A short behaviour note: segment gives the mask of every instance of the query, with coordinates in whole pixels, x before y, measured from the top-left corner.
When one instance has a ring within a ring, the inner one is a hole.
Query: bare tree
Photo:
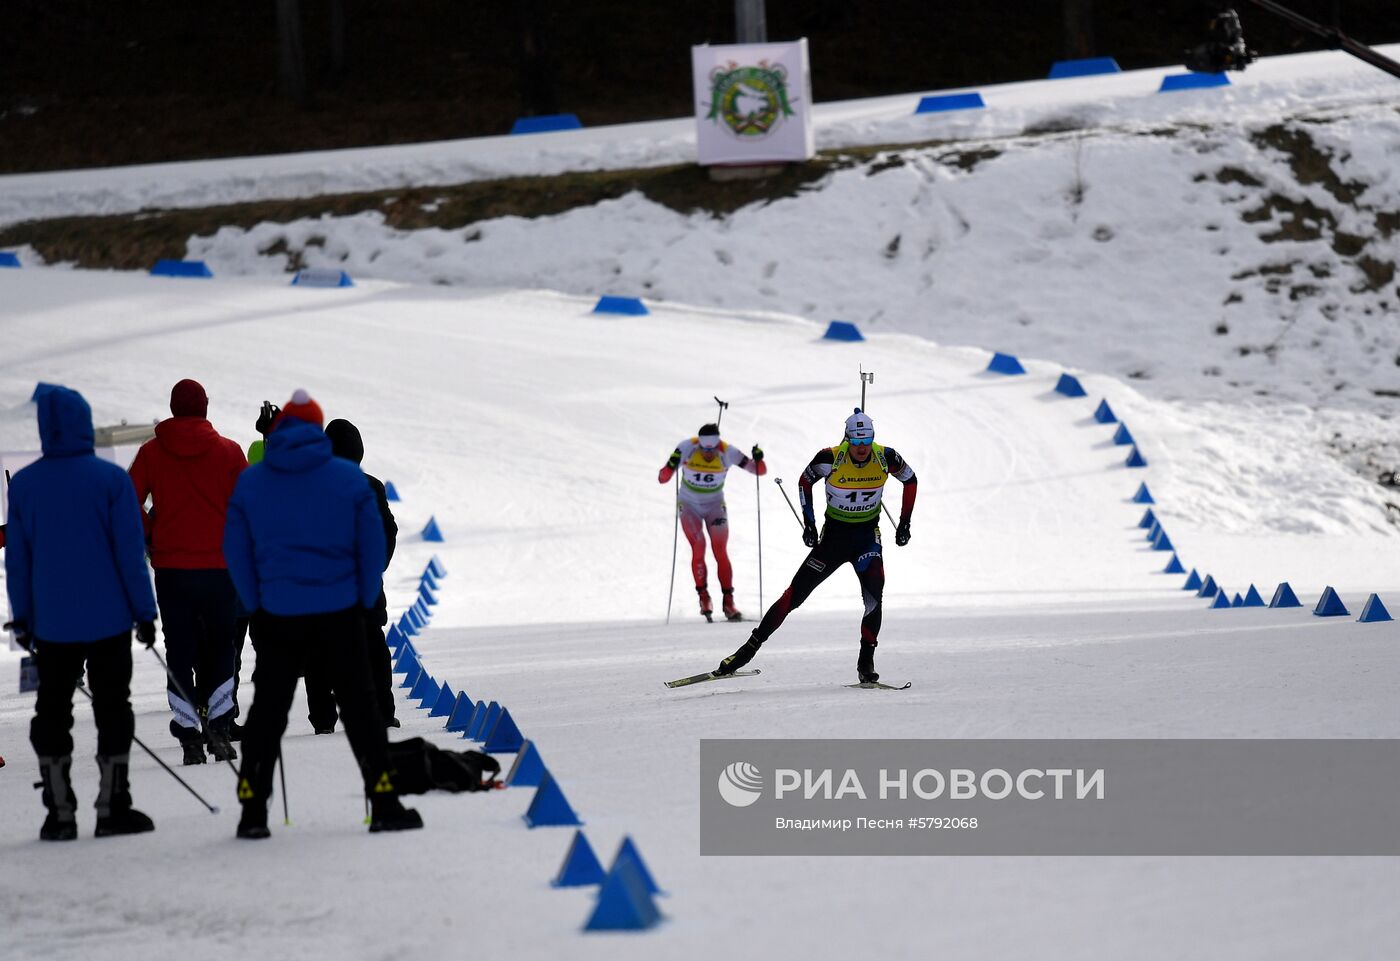
[[[1093,29],[1093,0],[1063,0],[1063,17],[1065,33],[1065,55],[1067,59],[1080,59],[1095,56],[1095,47]]]
[[[279,45],[278,70],[279,91],[281,95],[299,104],[305,103],[307,96],[306,67],[301,32],[301,11],[300,0],[277,0],[276,10]]]

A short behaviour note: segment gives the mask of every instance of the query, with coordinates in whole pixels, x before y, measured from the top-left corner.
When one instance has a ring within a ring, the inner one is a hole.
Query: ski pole
[[[195,703],[189,696],[179,681],[173,674],[165,661],[153,646],[149,650],[165,671],[168,679],[178,695],[188,704],[195,709],[201,725],[201,732],[207,738],[207,723],[205,719],[199,716]],[[240,776],[238,770],[230,759],[225,762],[236,778]]]
[[[283,755],[279,744],[278,765],[280,784],[280,789],[284,811],[284,826],[290,826],[290,822],[286,789],[285,766],[283,759]]]
[[[755,474],[756,496],[757,530],[758,562],[759,610],[765,610],[763,603],[763,583],[762,550],[761,498],[761,485],[759,476]]]
[[[153,751],[133,733],[133,741],[140,747],[163,769],[202,804],[211,814],[219,814],[219,808],[210,804]],[[79,684],[75,688],[91,701],[92,696],[83,685]]]
[[[795,519],[805,531],[806,526],[802,519],[798,514],[796,510],[782,485],[782,478],[775,478],[775,482],[779,487]]]
[[[712,397],[719,406],[719,410],[716,423],[716,427],[719,427],[722,421],[723,412],[728,408],[729,403],[721,400],[716,396]]]
[[[679,513],[680,515],[679,492],[680,475],[678,470],[676,474],[675,495],[676,499],[673,506],[673,551],[670,580],[668,591],[668,607],[665,624],[669,625],[673,601],[674,585],[678,543]]]

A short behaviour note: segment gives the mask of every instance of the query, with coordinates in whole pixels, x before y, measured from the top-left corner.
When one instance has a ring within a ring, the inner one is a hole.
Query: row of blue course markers
[[[1187,574],[1184,590],[1195,591],[1199,597],[1213,599],[1210,606],[1215,609],[1250,607],[1294,608],[1303,606],[1288,582],[1280,582],[1267,606],[1255,586],[1251,584],[1243,595],[1236,592],[1232,598],[1209,574],[1203,579],[1193,567],[1188,575],[1172,541],[1149,505],[1137,526],[1147,530],[1147,538],[1154,550],[1173,552],[1163,574]],[[1118,424],[1112,442],[1132,448],[1124,465],[1131,468],[1145,468],[1147,464],[1126,424],[1119,421],[1106,400],[1101,400],[1093,415],[1099,424]],[[1349,611],[1331,586],[1324,590],[1313,612],[1316,616],[1350,616]],[[1377,594],[1372,593],[1368,598],[1358,619],[1362,623],[1390,621],[1392,617]],[[1016,356],[996,352],[989,364],[988,371],[1010,375],[1024,374],[1025,370]],[[1087,393],[1077,379],[1068,373],[1062,373],[1054,389],[1058,393],[1070,397],[1086,397]],[[1144,481],[1132,498],[1133,503],[1155,505],[1155,500]]]
[[[435,555],[421,575],[416,600],[389,629],[385,639],[394,657],[393,674],[404,676],[400,685],[429,717],[445,717],[445,730],[482,745],[480,749],[489,754],[516,754],[503,783],[507,787],[535,787],[535,794],[523,817],[529,828],[582,824],[533,742],[524,738],[508,707],[495,701],[473,700],[464,689],[454,692],[446,681],[439,683],[427,670],[413,640],[422,636],[431,620],[439,586],[448,573]],[[556,887],[599,886],[599,897],[584,930],[638,930],[655,926],[662,919],[653,897],[661,893],[632,839],[624,838],[610,868],[605,872],[581,829],[576,831],[554,883]]]

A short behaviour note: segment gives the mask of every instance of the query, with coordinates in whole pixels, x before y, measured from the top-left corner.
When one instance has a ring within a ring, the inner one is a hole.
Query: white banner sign
[[[691,47],[697,124],[698,161],[701,165],[799,162],[811,159],[815,153],[815,140],[811,117],[811,88],[806,38],[790,43],[706,46]]]

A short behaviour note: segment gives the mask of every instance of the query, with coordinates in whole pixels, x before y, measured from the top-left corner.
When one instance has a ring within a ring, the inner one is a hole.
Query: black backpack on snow
[[[424,794],[431,790],[440,790],[453,793],[492,790],[495,785],[495,776],[500,772],[500,765],[493,757],[477,751],[450,751],[441,749],[421,738],[388,743],[388,757],[392,768],[396,769],[395,787],[399,795]]]

